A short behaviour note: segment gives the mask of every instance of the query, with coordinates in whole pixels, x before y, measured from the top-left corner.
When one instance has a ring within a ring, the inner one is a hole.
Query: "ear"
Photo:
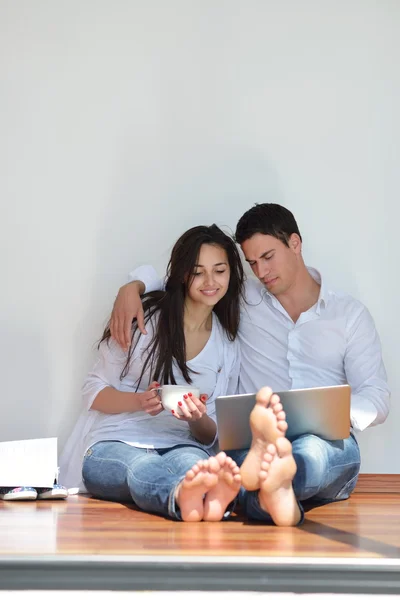
[[[298,234],[294,233],[290,236],[289,241],[289,246],[294,252],[294,253],[298,255],[301,254],[302,244],[301,240]]]

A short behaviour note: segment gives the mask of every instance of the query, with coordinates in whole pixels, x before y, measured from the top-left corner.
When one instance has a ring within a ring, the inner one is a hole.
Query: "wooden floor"
[[[400,494],[357,493],[349,500],[314,509],[307,513],[304,525],[299,528],[280,528],[247,522],[235,515],[230,521],[218,523],[181,523],[139,512],[131,507],[80,496],[72,496],[66,501],[0,502],[0,555],[17,556],[113,555],[170,556],[278,557],[373,558],[400,559]]]

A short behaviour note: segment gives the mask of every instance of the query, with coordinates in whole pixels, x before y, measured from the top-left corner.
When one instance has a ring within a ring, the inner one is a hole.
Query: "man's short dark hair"
[[[240,244],[249,239],[254,235],[258,233],[271,236],[277,238],[288,247],[290,236],[295,233],[302,239],[297,223],[292,213],[287,209],[281,205],[270,203],[264,203],[262,204],[257,204],[243,215],[238,222],[235,235],[236,242]]]

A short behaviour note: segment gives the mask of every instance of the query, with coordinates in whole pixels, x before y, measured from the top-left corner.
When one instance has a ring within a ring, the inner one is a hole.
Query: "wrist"
[[[144,294],[146,290],[145,285],[142,281],[138,280],[135,280],[131,282],[126,285],[131,286],[137,291],[139,295],[143,295]]]
[[[196,425],[207,423],[207,422],[209,418],[206,412],[201,417],[196,420],[192,421],[189,421],[189,426],[194,425],[192,426],[196,427]]]
[[[130,395],[129,402],[129,408],[128,412],[137,412],[142,410],[140,402],[138,393],[134,392],[130,392],[129,395]]]

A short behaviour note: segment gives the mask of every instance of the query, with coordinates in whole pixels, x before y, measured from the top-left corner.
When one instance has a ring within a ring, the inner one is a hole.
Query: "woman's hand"
[[[161,385],[157,382],[152,382],[148,388],[145,392],[137,393],[137,399],[140,405],[142,411],[145,412],[151,416],[156,416],[164,410],[161,401],[160,397],[157,390]]]
[[[184,395],[182,401],[178,402],[179,407],[183,414],[182,415],[178,414],[174,411],[171,411],[175,418],[188,422],[194,422],[200,420],[203,416],[207,414],[206,403],[207,399],[207,395],[201,395],[200,399],[190,393]]]

